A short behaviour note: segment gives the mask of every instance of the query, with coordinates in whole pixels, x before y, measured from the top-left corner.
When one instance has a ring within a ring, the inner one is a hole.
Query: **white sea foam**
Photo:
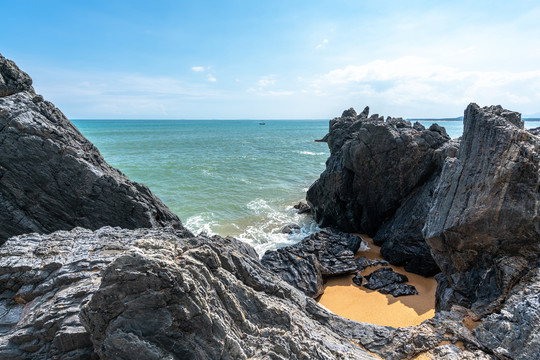
[[[216,222],[210,220],[213,216],[213,214],[206,214],[204,215],[198,215],[190,217],[185,221],[185,227],[195,234],[199,234],[199,233],[203,232],[209,235],[213,235],[217,234],[211,228],[216,225]]]
[[[326,155],[326,153],[324,152],[318,152],[302,151],[293,151],[296,153],[304,155],[317,156],[322,155]]]

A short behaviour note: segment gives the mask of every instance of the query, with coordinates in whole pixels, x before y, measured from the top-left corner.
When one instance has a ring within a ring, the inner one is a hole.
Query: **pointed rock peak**
[[[516,126],[521,129],[524,129],[524,123],[519,112],[516,112],[505,109],[500,105],[496,105],[488,106],[482,108],[474,103],[470,103],[465,112],[464,121],[464,125],[467,126],[467,122],[481,117],[485,119],[507,122]]]
[[[342,116],[342,118],[349,117],[356,117],[357,115],[357,114],[354,108],[353,109],[352,107],[347,110],[343,111]]]
[[[364,109],[358,116],[359,119],[367,119],[369,115],[369,106],[366,106]]]
[[[29,75],[24,72],[12,61],[3,57],[0,53],[0,97],[4,97],[23,91],[29,90],[33,91],[32,84],[32,80]]]

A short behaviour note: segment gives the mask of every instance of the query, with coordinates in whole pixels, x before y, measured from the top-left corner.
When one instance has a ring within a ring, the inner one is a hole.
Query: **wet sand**
[[[434,278],[426,278],[422,276],[406,272],[403,267],[389,266],[395,271],[407,275],[410,284],[414,285],[418,291],[419,295],[404,296],[395,298],[391,295],[387,295],[355,285],[352,281],[353,275],[341,276],[327,279],[324,294],[319,297],[319,303],[337,315],[353,320],[386,326],[401,327],[421,324],[419,323],[434,316],[436,282]],[[360,251],[355,255],[359,257],[364,256],[370,259],[382,259],[378,246],[374,245],[371,238],[362,235],[363,239],[367,241],[370,251]],[[367,275],[380,267],[368,267],[361,275]]]

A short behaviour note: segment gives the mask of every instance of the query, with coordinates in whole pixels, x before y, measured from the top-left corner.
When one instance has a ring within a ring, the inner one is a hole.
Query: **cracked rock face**
[[[46,235],[35,234],[12,238],[0,248],[0,308],[4,315],[0,319],[0,359],[97,359],[131,359],[134,355],[139,359],[192,359],[220,358],[227,359],[260,358],[291,359],[375,359],[352,341],[352,335],[345,336],[320,322],[340,318],[325,311],[314,302],[272,274],[261,265],[253,249],[232,238],[191,237],[189,233],[172,229],[140,229],[132,230],[106,227],[95,231],[77,228],[70,232],[61,231]],[[357,323],[342,319],[346,323]]]
[[[364,233],[373,236],[381,225],[392,216],[399,207],[403,199],[440,169],[445,155],[438,150],[450,139],[443,128],[435,127],[425,130],[417,130],[409,122],[399,118],[390,118],[384,121],[376,115],[367,118],[368,108],[357,117],[349,110],[344,112],[342,117],[331,120],[327,142],[331,152],[326,169],[308,191],[307,198],[317,221],[324,226],[335,226],[343,231]]]
[[[540,250],[540,138],[524,129],[520,114],[495,106],[481,108],[473,103],[466,108],[464,120],[464,132],[457,157],[446,161],[434,194],[434,203],[429,213],[424,232],[435,259],[445,276],[439,283],[437,301],[438,309],[449,309],[453,303],[476,309],[480,313],[489,313],[530,268],[537,267]]]
[[[0,244],[12,236],[27,233],[48,233],[58,230],[69,230],[77,226],[93,229],[108,225],[126,228],[172,226],[182,230],[182,222],[146,186],[131,181],[119,171],[107,164],[99,152],[54,105],[35,94],[31,86],[31,79],[13,63],[0,56],[0,165]]]
[[[430,277],[439,271],[425,242],[422,230],[432,200],[433,188],[446,156],[454,156],[458,142],[451,142],[444,128],[434,124],[427,130],[420,123],[413,124],[400,118],[389,118],[385,121],[376,114],[368,117],[369,107],[359,115],[352,109],[346,110],[343,115],[330,121],[329,133],[324,139],[328,144],[331,154],[326,164],[326,169],[309,189],[306,197],[316,220],[323,226],[334,226],[342,231],[364,233],[373,236],[383,255],[392,264],[406,267],[408,271]]]
[[[358,236],[327,229],[313,234],[305,238],[297,244],[266,252],[261,259],[261,263],[290,284],[304,292],[308,296],[315,298],[324,293],[323,276],[335,276],[354,272],[358,269],[354,257],[363,240]]]

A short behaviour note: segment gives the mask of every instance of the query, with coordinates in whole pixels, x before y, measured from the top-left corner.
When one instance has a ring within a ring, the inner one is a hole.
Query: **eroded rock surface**
[[[434,185],[446,157],[455,153],[456,143],[450,141],[445,129],[435,124],[426,130],[421,124],[413,124],[400,118],[389,118],[385,121],[376,114],[368,117],[369,107],[358,116],[353,108],[345,111],[342,116],[330,121],[329,132],[325,138],[331,154],[326,164],[326,169],[308,191],[306,197],[316,220],[323,226],[334,226],[343,231],[365,233],[375,237],[377,244],[384,247],[382,255],[394,265],[407,266],[407,270],[427,276],[433,275],[438,269],[424,240],[422,230],[430,205]]]
[[[368,118],[368,107],[359,116],[350,110],[345,111],[342,117],[331,120],[327,142],[331,152],[326,169],[308,191],[307,199],[317,220],[324,226],[335,226],[343,231],[364,233],[373,236],[381,225],[396,212],[404,198],[416,188],[424,184],[442,165],[445,154],[441,149],[450,139],[442,127],[433,127],[427,130],[416,130],[409,122],[399,118],[388,118],[385,122],[376,114]]]
[[[53,104],[34,93],[31,79],[12,62],[0,56],[0,175],[0,244],[12,236],[31,232],[48,233],[58,230],[69,230],[77,226],[94,229],[107,225],[126,228],[171,226],[181,229],[183,223],[146,186],[131,181],[119,171],[108,165],[98,151]]]
[[[33,234],[12,238],[0,248],[0,307],[3,315],[0,320],[0,359],[60,359],[87,358],[115,359],[122,358],[155,359],[171,358],[232,359],[252,358],[299,359],[373,359],[370,355],[351,342],[352,338],[343,336],[318,322],[317,317],[336,318],[262,266],[252,248],[231,238],[192,237],[189,233],[172,229],[144,229],[130,230],[107,227],[94,231],[77,228],[70,232],[61,231],[46,235]]]
[[[487,347],[492,349],[497,355],[519,360],[540,360],[540,269],[534,269],[519,285],[514,287],[509,295],[505,300],[504,305],[500,311],[486,317],[474,332],[479,341]]]
[[[275,273],[280,275],[282,279],[304,292],[307,296],[316,297],[323,293],[323,276],[334,276],[354,272],[358,269],[355,260],[355,254],[363,241],[359,236],[326,229],[315,233],[305,238],[297,244],[266,252],[261,259],[262,264]]]
[[[481,313],[491,313],[516,282],[530,269],[538,266],[540,251],[540,138],[524,129],[520,114],[495,106],[481,108],[474,103],[466,108],[464,120],[464,132],[457,157],[447,159],[435,191],[433,204],[426,222],[425,236],[445,277],[440,278],[438,292],[438,309],[449,309],[453,303],[476,309]]]

